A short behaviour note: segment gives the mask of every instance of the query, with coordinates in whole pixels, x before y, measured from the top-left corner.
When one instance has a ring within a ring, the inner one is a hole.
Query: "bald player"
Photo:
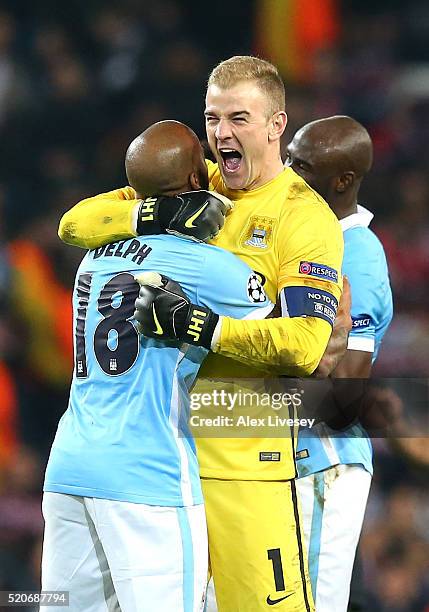
[[[164,121],[153,125],[132,141],[127,150],[125,161],[126,172],[129,184],[135,191],[139,198],[143,198],[143,194],[171,196],[189,191],[204,190],[208,189],[208,174],[201,146],[194,132],[182,123],[175,121]]]
[[[174,289],[181,305],[177,287],[165,279],[164,274],[178,279],[200,314],[210,307],[235,318],[264,318],[271,308],[260,287],[261,300],[255,304],[248,296],[249,281],[257,282],[251,269],[234,255],[221,249],[168,234],[135,238],[112,243],[87,252],[78,270],[73,294],[75,362],[68,409],[61,419],[51,451],[44,483],[43,511],[45,522],[42,567],[42,589],[69,591],[69,610],[73,612],[155,612],[200,612],[204,606],[208,559],[206,522],[194,443],[187,429],[190,390],[207,350],[179,343],[164,342],[139,336],[132,318],[139,285],[135,277],[156,283],[166,291]],[[151,126],[131,143],[126,154],[126,171],[130,183],[138,193],[167,196],[208,187],[208,179],[202,149],[196,136],[186,125],[167,120]]]
[[[371,139],[366,129],[352,118],[345,116],[334,116],[309,123],[297,132],[287,149],[287,163],[311,186],[323,196],[339,219],[343,232],[345,245],[342,272],[349,278],[352,292],[352,306],[351,311],[353,326],[349,336],[347,351],[331,376],[338,378],[365,378],[369,377],[383,337],[392,317],[392,298],[385,255],[381,242],[368,227],[374,215],[358,203],[358,194],[362,180],[371,167],[373,155]],[[300,431],[297,450],[298,486],[303,512],[304,533],[308,549],[310,575],[317,612],[344,612],[347,608],[354,557],[362,525],[372,474],[372,450],[369,438],[359,424],[339,433],[322,423],[311,430]]]

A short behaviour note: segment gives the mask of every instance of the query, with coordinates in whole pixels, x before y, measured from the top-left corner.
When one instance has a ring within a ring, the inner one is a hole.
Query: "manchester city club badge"
[[[252,216],[249,220],[242,238],[241,244],[244,246],[259,249],[267,249],[270,245],[275,219],[261,216]]]

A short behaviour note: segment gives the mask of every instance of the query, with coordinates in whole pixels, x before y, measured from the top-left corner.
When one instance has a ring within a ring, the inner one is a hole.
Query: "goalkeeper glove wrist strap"
[[[186,318],[184,322],[183,330],[180,334],[180,340],[193,345],[203,346],[205,348],[210,350],[213,335],[217,324],[219,320],[219,316],[210,309],[208,308],[198,306],[194,304],[190,304]]]
[[[148,197],[142,200],[138,210],[136,230],[138,235],[145,235],[166,233],[166,228],[169,227],[171,220],[177,211],[177,205],[183,202],[174,196],[161,196],[159,197]]]

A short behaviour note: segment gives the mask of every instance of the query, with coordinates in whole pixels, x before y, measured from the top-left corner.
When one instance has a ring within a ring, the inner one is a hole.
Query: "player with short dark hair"
[[[127,149],[125,163],[127,177],[130,185],[142,199],[144,194],[171,196],[190,190],[195,191],[208,188],[208,174],[201,146],[194,132],[182,123],[174,121],[164,121],[152,125],[136,138],[132,142]]]
[[[287,148],[287,165],[291,167],[327,201],[339,220],[343,231],[345,247],[342,271],[349,278],[352,292],[352,306],[351,311],[353,326],[349,336],[347,352],[332,374],[334,378],[360,379],[369,377],[383,337],[392,318],[392,297],[385,254],[381,243],[369,227],[373,214],[358,203],[358,195],[362,180],[371,167],[373,157],[372,142],[367,130],[358,122],[348,116],[333,116],[306,124],[295,135]],[[303,429],[298,438],[297,464],[299,477],[297,482],[301,500],[313,595],[318,612],[345,612],[347,608],[354,557],[361,529],[372,476],[372,451],[370,441],[359,423],[337,433],[323,422],[310,430]],[[349,381],[349,398],[353,390],[353,381]]]
[[[51,450],[44,483],[43,511],[45,522],[42,568],[42,589],[69,591],[71,612],[103,612],[108,609],[126,612],[201,612],[204,605],[208,558],[206,522],[194,443],[187,427],[190,388],[207,351],[201,347],[140,337],[133,315],[140,279],[161,286],[164,291],[178,290],[175,284],[167,281],[165,275],[177,277],[194,302],[198,316],[210,307],[236,317],[265,316],[272,306],[265,297],[257,303],[249,299],[248,284],[255,276],[246,264],[223,249],[168,235],[131,238],[89,250],[77,271],[73,297],[75,352],[75,365],[68,408],[61,420]],[[172,120],[152,125],[129,145],[126,157],[127,177],[138,193],[172,196],[179,192],[208,187],[207,171],[198,137],[186,126]],[[226,278],[223,269],[231,271]]]

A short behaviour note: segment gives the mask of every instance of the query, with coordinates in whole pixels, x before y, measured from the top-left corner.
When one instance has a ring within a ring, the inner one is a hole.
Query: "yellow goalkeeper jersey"
[[[212,243],[239,256],[258,274],[270,299],[275,303],[282,288],[291,288],[291,294],[306,287],[339,301],[341,290],[341,268],[343,252],[343,239],[339,222],[325,201],[290,168],[285,168],[275,179],[252,191],[226,189],[217,164],[207,161],[211,188],[234,201],[234,208],[227,216],[223,230]],[[328,303],[328,317],[311,316],[287,319],[272,319],[261,321],[237,321],[228,318],[223,319],[219,351],[224,355],[209,354],[200,372],[200,377],[263,377],[280,373],[278,368],[271,368],[274,352],[287,355],[286,369],[282,358],[283,373],[292,376],[313,372],[330,336],[331,329]],[[201,476],[222,479],[265,480],[287,480],[296,476],[295,465],[294,437],[285,428],[284,437],[266,438],[196,438]],[[129,237],[132,233],[133,210],[137,202],[134,190],[128,187],[83,200],[67,213],[61,221],[59,234],[67,242],[90,248],[112,241]],[[233,327],[240,324],[239,334]]]
[[[234,203],[234,209],[227,217],[222,231],[213,243],[234,253],[246,262],[261,278],[268,297],[275,303],[282,288],[309,286],[332,295],[338,300],[340,296],[340,274],[343,251],[343,238],[338,220],[325,201],[290,168],[285,168],[276,178],[254,190],[229,190],[225,186],[217,164],[208,161],[210,188],[230,198]],[[293,432],[285,430],[285,437],[265,438],[196,438],[201,477],[240,479],[286,480],[295,477],[294,446]],[[200,371],[200,377],[242,377],[269,376],[269,366],[263,365],[263,372],[216,354],[209,354]],[[313,318],[314,330],[325,347],[330,334],[330,324],[322,319]],[[242,337],[236,347],[231,347],[230,354],[236,357],[236,352],[248,343],[254,346],[255,338],[250,335],[245,343]],[[303,349],[298,326],[294,331],[296,335],[292,344]],[[291,366],[285,374],[296,375],[293,366],[295,355],[291,355]],[[248,322],[254,325],[273,324],[272,320],[261,322]],[[249,363],[250,354],[246,353],[243,360]],[[269,341],[264,349],[269,354]],[[273,343],[286,341],[280,337]],[[291,341],[290,330],[286,342]],[[233,326],[235,321],[227,320]]]

